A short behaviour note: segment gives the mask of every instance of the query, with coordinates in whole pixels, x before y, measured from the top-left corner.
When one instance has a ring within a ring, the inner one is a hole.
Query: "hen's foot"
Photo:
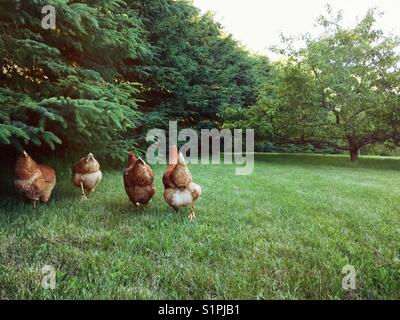
[[[190,222],[194,221],[196,219],[195,212],[192,210],[191,210],[188,218]]]
[[[82,202],[87,201],[88,201],[88,199],[86,195],[82,195],[81,200]]]

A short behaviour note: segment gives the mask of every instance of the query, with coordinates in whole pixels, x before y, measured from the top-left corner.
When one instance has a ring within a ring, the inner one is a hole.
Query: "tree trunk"
[[[350,158],[352,162],[354,162],[358,161],[359,155],[359,150],[358,146],[350,146],[349,150],[350,154]]]
[[[349,145],[349,150],[351,162],[355,162],[357,161],[359,156],[359,152],[360,146],[355,136],[348,135],[347,137]]]

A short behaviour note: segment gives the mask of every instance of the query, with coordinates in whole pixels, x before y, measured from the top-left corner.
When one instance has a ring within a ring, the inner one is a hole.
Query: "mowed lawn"
[[[335,299],[400,299],[400,159],[362,159],[355,165],[343,156],[258,155],[253,176],[235,176],[235,165],[190,165],[195,181],[203,187],[203,195],[196,207],[197,220],[193,223],[187,222],[187,210],[178,215],[163,202],[161,178],[165,166],[155,166],[157,192],[150,205],[144,209],[136,209],[129,203],[123,187],[121,172],[104,170],[104,179],[89,202],[81,203],[79,190],[71,185],[69,171],[58,172],[58,182],[51,203],[34,208],[30,205],[16,201],[10,180],[2,180],[0,207],[0,298],[51,299]],[[52,264],[57,270],[57,290],[41,289],[41,267]],[[349,293],[342,289],[342,267],[352,265],[356,270],[356,290]]]

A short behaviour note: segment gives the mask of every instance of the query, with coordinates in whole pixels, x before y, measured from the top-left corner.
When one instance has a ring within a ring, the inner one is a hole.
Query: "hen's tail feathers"
[[[169,165],[173,165],[177,164],[178,160],[178,150],[176,145],[171,145],[169,151]]]

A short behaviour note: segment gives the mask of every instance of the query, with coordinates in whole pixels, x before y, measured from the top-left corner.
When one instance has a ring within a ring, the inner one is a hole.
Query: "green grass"
[[[356,165],[349,163],[347,157],[331,157],[296,155],[258,155],[253,176],[243,177],[235,176],[235,165],[190,166],[195,179],[203,188],[203,195],[196,207],[197,220],[193,223],[187,222],[187,214],[176,214],[163,201],[161,179],[164,166],[155,167],[157,193],[148,208],[137,210],[129,203],[123,187],[121,172],[105,170],[103,181],[89,202],[81,204],[79,190],[70,183],[69,172],[58,172],[58,182],[51,202],[36,209],[15,199],[9,179],[2,181],[0,206],[0,298],[105,299],[330,299],[400,299],[400,161],[396,159],[382,159],[364,158]],[[357,272],[357,290],[349,294],[341,289],[342,267],[348,264],[353,265]],[[57,269],[57,289],[53,291],[40,288],[41,268],[48,263]]]

